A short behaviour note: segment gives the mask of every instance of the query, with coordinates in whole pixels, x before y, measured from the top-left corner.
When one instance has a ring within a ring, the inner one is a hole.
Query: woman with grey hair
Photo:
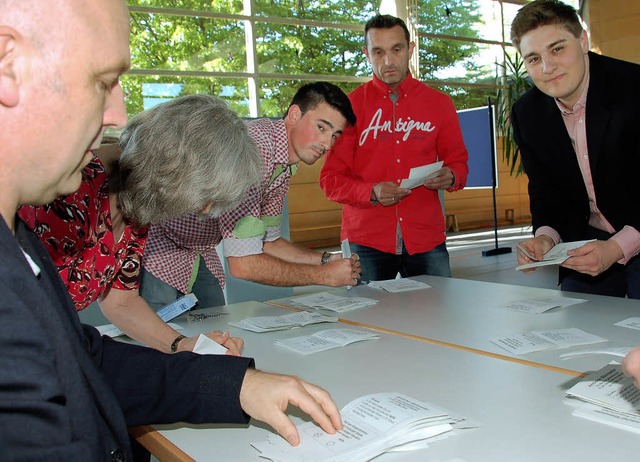
[[[232,208],[240,201],[248,188],[259,180],[260,164],[257,149],[244,124],[223,100],[207,95],[189,95],[158,105],[133,118],[124,129],[118,144],[103,144],[83,171],[82,185],[77,192],[57,199],[51,204],[36,207],[26,206],[18,211],[21,217],[43,242],[58,268],[78,311],[97,300],[106,317],[129,336],[161,351],[170,352],[192,350],[197,338],[186,338],[162,321],[138,294],[141,261],[149,225],[190,213],[206,215]],[[240,354],[243,342],[216,331],[207,335],[228,348],[230,354]]]

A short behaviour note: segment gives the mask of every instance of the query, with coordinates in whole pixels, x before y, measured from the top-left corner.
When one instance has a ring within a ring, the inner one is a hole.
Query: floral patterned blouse
[[[60,275],[65,283],[78,311],[83,309],[103,295],[112,287],[121,290],[133,290],[138,288],[141,261],[148,230],[147,227],[135,228],[127,224],[120,240],[116,243],[114,239],[109,199],[108,176],[102,163],[95,157],[83,171],[83,180],[78,192],[57,198],[53,203],[38,207],[24,206],[18,211],[19,215],[43,242],[59,271]]]

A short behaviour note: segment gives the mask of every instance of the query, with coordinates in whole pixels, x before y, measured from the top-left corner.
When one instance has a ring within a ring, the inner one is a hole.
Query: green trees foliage
[[[253,65],[246,58],[248,23],[243,17],[243,0],[129,0],[131,20],[132,71],[122,78],[129,114],[134,114],[162,99],[195,92],[212,94],[225,98],[240,115],[247,116],[249,96],[248,73]],[[255,17],[254,28],[257,71],[260,75],[261,116],[282,116],[298,86],[307,79],[340,76],[361,78],[335,82],[346,91],[353,89],[372,73],[361,50],[363,23],[377,12],[378,3],[362,0],[255,0]],[[462,0],[421,0],[419,4],[419,29],[421,33],[436,33],[459,37],[477,37],[477,28],[482,26],[476,1]],[[419,78],[431,81],[439,70],[458,65],[466,70],[465,79],[470,82],[493,79],[492,73],[475,66],[473,58],[480,50],[477,43],[421,37]],[[483,105],[476,92],[445,84],[442,89],[451,93],[459,107]],[[450,14],[442,10],[445,3]]]

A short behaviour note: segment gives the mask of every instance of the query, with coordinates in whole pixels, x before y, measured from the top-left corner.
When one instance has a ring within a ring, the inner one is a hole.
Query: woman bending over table
[[[79,312],[97,300],[106,317],[128,336],[163,352],[192,351],[197,337],[184,337],[159,318],[138,293],[141,262],[149,225],[188,213],[207,215],[230,209],[239,203],[248,187],[258,181],[260,168],[257,149],[244,124],[224,101],[207,95],[192,95],[175,99],[156,106],[134,117],[126,126],[118,144],[103,144],[83,172],[83,182],[76,193],[61,197],[46,206],[23,206],[18,213],[42,240],[58,269]],[[228,348],[228,354],[240,355],[244,341],[214,330],[206,335]]]

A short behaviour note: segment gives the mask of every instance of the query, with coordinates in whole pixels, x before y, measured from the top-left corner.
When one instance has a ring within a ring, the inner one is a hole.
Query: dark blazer
[[[617,232],[627,224],[640,231],[640,120],[640,65],[589,53],[590,77],[586,107],[586,124],[589,159],[598,207]],[[557,230],[564,241],[585,240],[590,212],[587,194],[575,153],[560,112],[554,100],[534,87],[514,104],[511,119],[516,141],[521,150],[522,160],[529,182],[530,205],[534,231],[545,224]]]
[[[33,460],[68,461],[132,460],[126,426],[181,421],[194,423],[217,422],[245,422],[249,419],[239,406],[239,391],[246,369],[253,364],[251,359],[225,356],[201,356],[190,353],[167,355],[151,349],[102,338],[94,328],[81,325],[73,304],[45,249],[17,217],[15,238],[4,221],[0,219],[0,459],[7,461]],[[36,278],[22,251],[21,247],[42,270]]]

